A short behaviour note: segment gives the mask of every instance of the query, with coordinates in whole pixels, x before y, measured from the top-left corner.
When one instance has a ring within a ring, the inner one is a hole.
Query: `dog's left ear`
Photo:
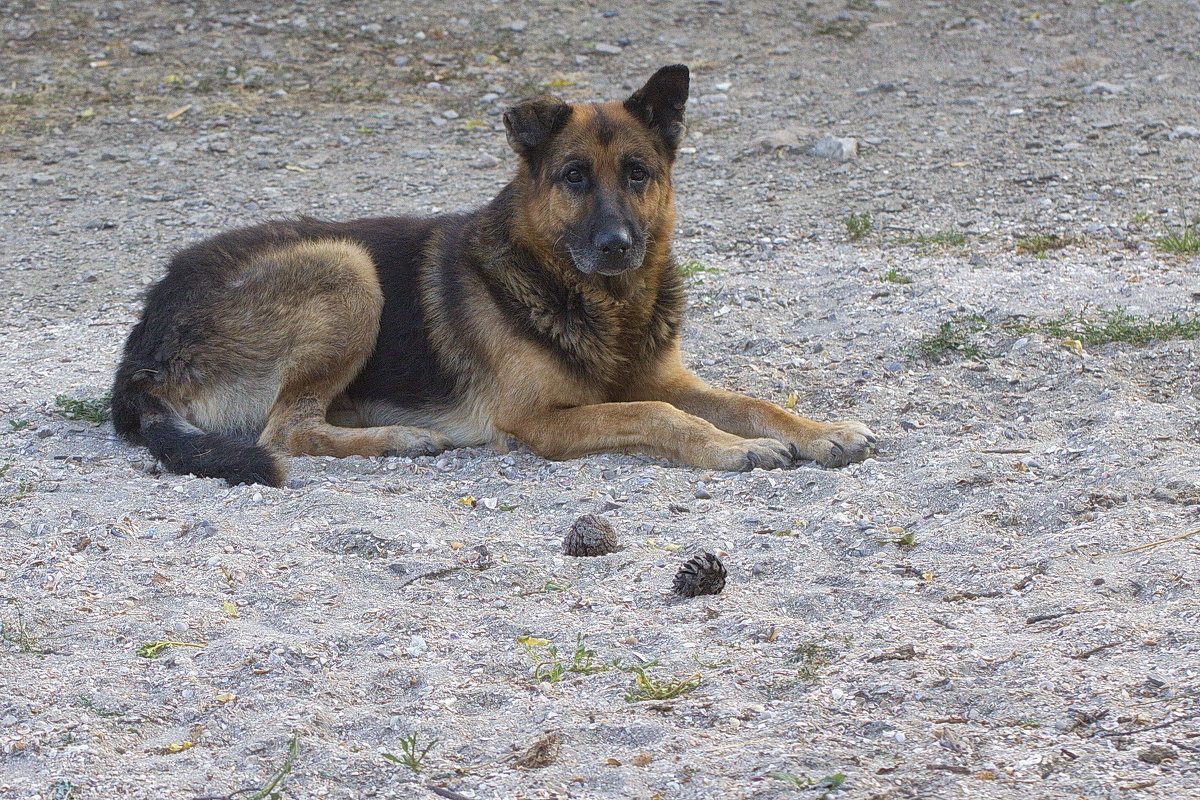
[[[666,145],[669,153],[674,154],[683,136],[683,114],[689,91],[689,71],[686,65],[678,64],[661,68],[637,91],[624,102],[624,107],[631,115],[640,120],[659,136]]]

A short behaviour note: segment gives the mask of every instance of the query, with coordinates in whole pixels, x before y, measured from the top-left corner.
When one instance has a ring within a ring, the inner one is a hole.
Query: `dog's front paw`
[[[840,467],[862,461],[874,452],[877,438],[867,426],[859,422],[845,421],[843,422],[821,423],[819,428],[813,432],[812,437],[802,442],[791,445],[793,455],[798,459],[814,461],[823,467]]]
[[[788,445],[775,439],[762,438],[760,439],[739,439],[732,443],[721,447],[716,453],[712,463],[704,465],[717,470],[742,472],[757,468],[768,469],[778,469],[790,466],[793,462],[793,452]]]

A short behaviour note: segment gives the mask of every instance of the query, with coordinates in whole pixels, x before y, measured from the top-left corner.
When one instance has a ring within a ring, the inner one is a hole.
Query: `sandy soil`
[[[1065,313],[1193,320],[1200,301],[1200,261],[1155,243],[1200,210],[1200,2],[866,2],[360,3],[7,2],[0,2],[0,203],[3,268],[0,430],[0,799],[257,797],[282,768],[281,797],[647,798],[1177,798],[1196,796],[1200,734],[1200,569],[1200,383],[1194,338],[1096,344],[1043,325]],[[879,457],[847,469],[711,474],[621,455],[550,464],[523,451],[463,450],[423,459],[295,459],[289,487],[277,490],[160,473],[146,453],[113,440],[111,426],[64,418],[54,399],[101,396],[144,292],[173,248],[230,226],[298,212],[333,218],[467,208],[489,199],[515,166],[497,126],[503,105],[548,87],[571,100],[620,98],[663,63],[693,67],[688,139],[676,173],[681,217],[676,250],[693,275],[686,349],[706,379],[826,418],[861,418],[883,436]],[[678,601],[668,593],[677,566],[698,548],[719,553],[730,574],[722,595]],[[561,555],[562,530],[589,511],[611,519],[625,549],[591,560]],[[636,701],[637,667],[661,686],[698,675],[699,685],[672,699]],[[804,152],[818,136],[855,137],[859,156],[841,163]],[[386,758],[414,736],[426,754],[419,773]],[[767,152],[758,139],[787,130],[799,145]],[[845,219],[866,212],[873,228],[852,242]],[[1037,234],[1069,238],[1066,247],[1035,252]],[[149,659],[138,652],[155,641],[183,642]],[[596,671],[571,661],[580,635]]]

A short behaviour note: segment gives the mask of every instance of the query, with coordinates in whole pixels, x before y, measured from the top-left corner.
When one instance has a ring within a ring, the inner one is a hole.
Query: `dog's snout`
[[[600,232],[594,237],[593,244],[598,251],[606,255],[614,256],[625,255],[633,245],[632,237],[628,230],[624,228],[617,228]]]

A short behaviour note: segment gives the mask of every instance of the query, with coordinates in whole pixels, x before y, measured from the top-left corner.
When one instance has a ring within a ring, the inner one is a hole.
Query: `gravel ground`
[[[438,3],[186,3],[12,2],[0,2],[0,201],[3,271],[0,428],[0,799],[253,797],[280,770],[285,798],[433,797],[436,786],[469,798],[1195,798],[1200,768],[1200,569],[1200,387],[1194,338],[1101,342],[1042,324],[1065,313],[1193,318],[1200,305],[1200,260],[1155,244],[1200,209],[1200,2],[868,2]],[[145,291],[172,249],[230,226],[299,212],[332,218],[467,208],[489,199],[515,168],[498,123],[503,105],[547,87],[571,100],[620,98],[663,63],[692,65],[689,135],[677,169],[680,216],[677,251],[693,276],[686,349],[704,378],[826,418],[860,418],[882,436],[879,457],[847,469],[711,474],[621,455],[550,464],[523,451],[462,450],[422,459],[294,459],[289,486],[277,490],[160,473],[146,453],[113,440],[111,425],[64,418],[54,399],[101,396]],[[718,553],[730,572],[724,594],[679,601],[668,593],[677,566],[699,548]],[[610,518],[625,549],[596,559],[562,556],[561,534],[580,513]],[[637,700],[637,667],[661,685],[699,675],[700,685],[672,699]],[[844,161],[807,154],[818,136],[853,137],[858,156]],[[418,773],[391,760],[415,734],[419,750],[436,738]],[[866,212],[872,228],[853,241],[844,219]],[[138,656],[156,640],[198,645]],[[571,662],[578,635],[594,660]]]

